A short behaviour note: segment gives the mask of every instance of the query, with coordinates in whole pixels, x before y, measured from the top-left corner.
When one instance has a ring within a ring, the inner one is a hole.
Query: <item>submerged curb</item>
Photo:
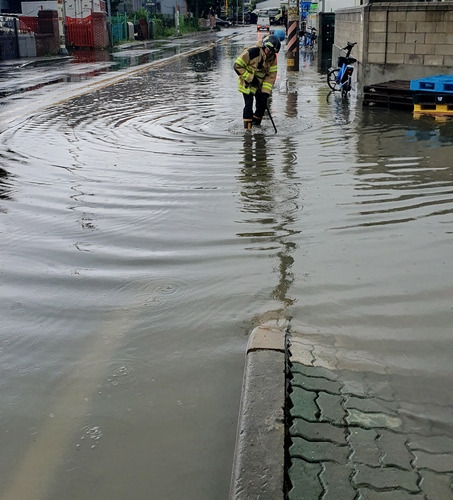
[[[285,429],[284,416],[285,394],[285,327],[276,324],[257,327],[253,330],[247,346],[245,368],[233,469],[230,493],[230,500],[248,499],[277,500],[284,498],[284,449]]]

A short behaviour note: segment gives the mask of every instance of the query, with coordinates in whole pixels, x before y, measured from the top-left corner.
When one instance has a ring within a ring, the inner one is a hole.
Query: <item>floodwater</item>
[[[300,73],[287,73],[282,55],[271,110],[278,133],[267,119],[260,132],[242,132],[242,101],[231,65],[241,49],[258,37],[252,26],[201,51],[103,80],[88,88],[57,85],[32,91],[3,103],[0,139],[1,316],[0,347],[0,499],[225,499],[228,494],[247,339],[251,328],[270,317],[288,317],[307,333],[333,336],[357,349],[365,362],[385,364],[388,372],[414,376],[420,395],[435,388],[442,394],[441,410],[430,406],[428,417],[444,423],[445,435],[452,436],[453,273],[451,264],[453,229],[453,124],[428,118],[414,119],[410,112],[364,109],[354,94],[348,103],[331,94],[312,54],[302,54]],[[425,414],[427,409],[414,403],[413,411]]]

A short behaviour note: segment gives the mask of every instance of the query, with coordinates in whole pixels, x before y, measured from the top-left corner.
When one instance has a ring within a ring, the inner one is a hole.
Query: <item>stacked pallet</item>
[[[453,116],[453,75],[438,75],[410,81],[410,88],[413,93],[413,99],[414,107],[413,112],[416,117],[422,114],[436,116]]]
[[[369,106],[389,108],[413,110],[413,104],[412,93],[410,89],[410,81],[404,80],[394,80],[388,82],[365,86],[363,92],[363,106]]]

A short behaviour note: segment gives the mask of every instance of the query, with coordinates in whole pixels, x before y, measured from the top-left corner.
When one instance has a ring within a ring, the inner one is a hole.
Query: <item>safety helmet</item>
[[[280,49],[281,45],[281,43],[278,37],[272,34],[272,35],[267,36],[263,39],[262,44],[263,47],[267,47],[268,48],[276,53],[278,53]]]
[[[284,30],[280,29],[275,29],[272,34],[274,34],[280,41],[280,42],[284,41],[286,37],[285,32]]]

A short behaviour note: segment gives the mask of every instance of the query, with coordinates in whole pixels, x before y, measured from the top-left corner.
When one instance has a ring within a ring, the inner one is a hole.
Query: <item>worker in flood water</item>
[[[267,107],[267,101],[270,95],[277,76],[277,54],[281,48],[281,43],[278,37],[272,34],[264,38],[261,43],[244,49],[234,63],[234,70],[239,75],[238,82],[238,90],[242,93],[244,98],[243,119],[245,129],[250,130],[253,125],[260,125],[265,111]],[[255,99],[255,111],[253,108]]]

